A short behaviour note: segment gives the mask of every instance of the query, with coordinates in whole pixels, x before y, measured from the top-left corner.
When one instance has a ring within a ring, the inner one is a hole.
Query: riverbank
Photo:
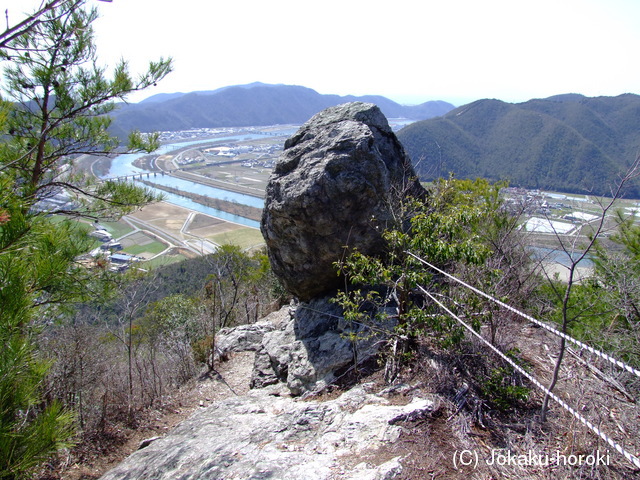
[[[185,197],[186,197],[202,205],[253,220],[260,222],[262,216],[262,209],[257,208],[207,196],[194,193],[182,190],[172,187],[158,184],[144,180],[137,180],[147,186]]]
[[[161,155],[157,156],[149,155],[141,157],[133,161],[132,164],[139,169],[151,172],[164,172],[164,174],[191,181],[212,187],[261,198],[265,198],[265,189],[242,185],[228,181],[224,181],[188,171],[191,167],[183,167],[177,168],[173,161],[176,151],[169,154]],[[197,166],[196,169],[201,169],[201,166]]]
[[[210,178],[203,175],[192,173],[181,169],[172,171],[170,175],[179,178],[221,189],[252,196],[260,198],[264,198],[266,194],[265,190],[256,188],[239,185],[226,181],[222,181]]]

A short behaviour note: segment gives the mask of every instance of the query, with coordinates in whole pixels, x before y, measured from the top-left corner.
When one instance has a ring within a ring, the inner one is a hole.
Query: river
[[[246,205],[257,208],[263,208],[264,204],[263,198],[222,189],[167,175],[150,176],[144,180],[151,182],[193,192],[198,194]],[[167,202],[232,222],[259,229],[259,222],[202,205],[188,198],[152,188],[156,192],[163,194]],[[132,165],[135,160],[147,155],[147,153],[137,153],[135,154],[122,154],[115,157],[112,161],[109,173],[101,178],[107,179],[141,174],[152,173],[147,170]],[[185,147],[202,144],[210,144],[215,142],[249,140],[263,138],[264,134],[245,133],[237,135],[196,140],[162,145],[154,154],[159,155],[166,154]],[[282,134],[291,134],[291,127],[288,127]]]
[[[126,154],[119,155],[112,159],[111,166],[108,174],[102,177],[104,179],[128,176],[136,174],[147,173],[148,171],[134,166],[133,162],[137,159],[150,154],[143,152],[142,153]],[[166,154],[175,150],[194,145],[212,143],[224,141],[239,141],[239,140],[264,138],[264,135],[258,134],[248,134],[246,133],[237,135],[204,139],[175,143],[161,145],[153,154],[158,155]]]
[[[146,181],[160,185],[172,187],[180,190],[192,192],[197,194],[250,206],[257,208],[263,208],[264,202],[263,198],[222,189],[180,178],[175,177],[168,175],[158,175],[143,179]]]
[[[557,263],[567,267],[569,267],[573,261],[577,260],[581,254],[581,252],[573,252],[570,258],[568,253],[561,250],[542,247],[529,247],[533,260],[542,260],[551,263]],[[593,267],[593,261],[587,256],[578,263],[578,267]]]
[[[176,205],[230,222],[235,223],[254,228],[260,228],[260,222],[223,211],[203,205],[185,197],[164,191],[151,188],[154,192],[161,193],[164,197],[165,201]]]

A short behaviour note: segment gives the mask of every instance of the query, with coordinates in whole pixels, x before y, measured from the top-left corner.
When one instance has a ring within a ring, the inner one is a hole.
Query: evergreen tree
[[[24,21],[0,35],[0,56],[5,65],[3,85],[6,96],[0,102],[0,256],[0,479],[23,478],[40,462],[68,443],[74,432],[73,417],[54,402],[46,402],[41,387],[48,366],[39,359],[34,344],[34,333],[46,318],[54,318],[57,308],[97,294],[107,273],[99,268],[90,269],[78,263],[78,257],[90,248],[85,231],[72,221],[53,222],[51,214],[97,218],[121,215],[156,199],[147,191],[127,183],[97,182],[74,171],[74,160],[81,154],[107,154],[117,151],[118,143],[107,131],[111,121],[107,115],[115,106],[114,101],[123,99],[131,92],[146,88],[162,78],[171,70],[171,60],[151,62],[145,74],[133,79],[124,60],[109,73],[98,65],[92,27],[98,13],[84,0],[55,0],[47,3]],[[157,135],[145,139],[138,132],[130,135],[128,151],[150,150],[157,146]],[[66,195],[74,206],[44,209],[43,201],[59,194]]]

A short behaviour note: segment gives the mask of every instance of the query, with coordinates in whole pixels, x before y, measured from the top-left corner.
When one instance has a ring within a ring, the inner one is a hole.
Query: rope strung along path
[[[571,414],[575,418],[587,427],[600,438],[621,454],[636,467],[640,469],[640,459],[634,455],[626,451],[620,444],[615,441],[582,415],[556,395],[549,390],[536,379],[520,366],[485,339],[469,325],[456,315],[426,290],[421,286],[417,286],[421,291],[463,326],[467,330],[481,341],[519,372]]]
[[[418,260],[425,265],[453,280],[467,288],[512,312],[524,318],[556,335],[574,344],[619,367],[631,373],[640,378],[640,370],[633,367],[609,355],[586,344],[527,314],[518,310],[517,309],[474,287],[433,265],[409,251],[404,252]]]

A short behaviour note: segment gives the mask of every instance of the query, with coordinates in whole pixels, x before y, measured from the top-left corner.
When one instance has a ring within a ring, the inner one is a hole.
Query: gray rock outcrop
[[[397,440],[403,429],[403,423],[428,418],[434,411],[434,402],[416,397],[407,405],[394,405],[382,397],[368,392],[365,385],[356,387],[334,400],[324,402],[310,401],[296,401],[290,397],[277,396],[276,392],[265,389],[252,390],[249,394],[221,401],[199,411],[181,424],[168,436],[154,441],[133,454],[118,466],[104,475],[101,480],[214,480],[234,479],[327,480],[331,479],[376,480],[393,479],[403,470],[399,457],[380,464],[360,462],[355,467],[346,465],[344,459],[360,458],[364,452],[372,452],[384,445]]]
[[[390,480],[402,472],[401,457],[370,464],[360,459],[376,457],[368,454],[398,439],[406,423],[430,417],[435,403],[416,397],[408,405],[398,405],[370,392],[365,384],[353,388],[332,401],[306,401],[292,397],[321,390],[361,360],[375,355],[385,331],[391,330],[393,325],[376,325],[375,329],[345,321],[340,308],[325,296],[340,285],[334,264],[345,256],[345,249],[356,249],[368,255],[385,252],[381,232],[394,220],[398,205],[405,196],[422,197],[426,194],[418,182],[411,163],[380,110],[374,104],[352,103],[326,109],[312,118],[289,139],[269,181],[261,226],[273,269],[288,290],[302,301],[296,308],[282,309],[259,323],[220,331],[216,338],[219,355],[234,357],[234,352],[256,351],[249,393],[219,401],[189,417],[164,438],[146,440],[138,451],[104,476],[101,480],[245,479]]]
[[[326,298],[317,298],[290,310],[289,322],[281,322],[263,335],[261,346],[257,349],[251,383],[251,388],[260,388],[280,382],[285,383],[292,395],[300,395],[310,392],[316,392],[335,382],[338,374],[345,373],[359,363],[365,361],[378,353],[381,336],[378,332],[391,331],[396,323],[390,319],[385,325],[379,324],[375,332],[365,325],[349,324],[342,316],[341,308]]]
[[[231,328],[223,328],[216,334],[216,348],[218,357],[224,357],[233,352],[254,351],[261,350],[263,339],[266,334],[275,330],[282,330],[290,320],[290,316],[286,307],[277,311],[271,313],[256,323],[236,326]]]
[[[288,140],[269,180],[261,225],[273,270],[287,289],[301,300],[306,301],[338,287],[340,282],[334,263],[344,257],[346,247],[355,248],[366,254],[378,254],[385,248],[380,234],[393,218],[394,209],[400,199],[408,195],[423,196],[424,191],[418,181],[410,160],[378,107],[372,104],[355,102],[329,108],[315,115]]]

